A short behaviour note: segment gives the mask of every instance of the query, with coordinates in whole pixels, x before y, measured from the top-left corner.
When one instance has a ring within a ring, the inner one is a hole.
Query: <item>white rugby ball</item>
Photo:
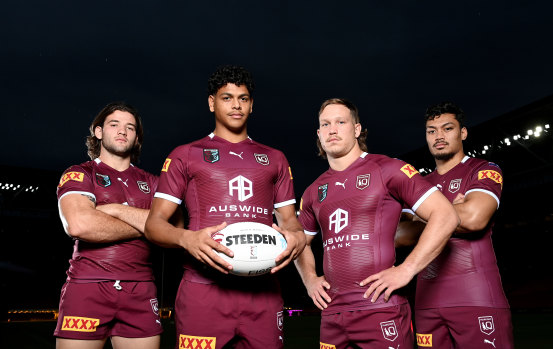
[[[267,225],[255,222],[240,222],[229,225],[220,231],[212,234],[212,238],[233,251],[235,257],[231,258],[224,254],[217,253],[232,265],[233,269],[228,272],[241,276],[255,276],[268,273],[276,265],[275,258],[286,249],[287,245],[286,239],[278,231]]]

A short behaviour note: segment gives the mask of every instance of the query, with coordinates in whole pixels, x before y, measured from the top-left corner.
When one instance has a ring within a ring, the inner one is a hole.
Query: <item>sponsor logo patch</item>
[[[455,179],[450,181],[449,188],[448,187],[449,192],[453,193],[457,192],[460,188],[462,180],[463,179]]]
[[[219,150],[217,149],[203,149],[204,162],[205,161],[209,163],[214,163],[218,161],[219,161],[220,157],[219,156]]]
[[[491,316],[481,316],[483,317],[478,317],[479,325],[481,332],[487,335],[489,335],[494,332],[495,328],[494,326],[493,317]]]
[[[417,343],[418,347],[432,347],[432,334],[422,334],[416,333],[416,335]]]
[[[108,175],[104,175],[97,173],[96,174],[96,180],[97,184],[103,187],[107,187],[111,185],[111,181],[109,176]]]
[[[79,182],[83,182],[84,177],[84,173],[80,172],[68,172],[64,174],[60,180],[58,187],[62,187],[64,184],[70,180],[76,181]]]
[[[329,217],[329,230],[332,231],[332,227],[334,224],[335,231],[334,229],[334,233],[338,233],[346,227],[347,227],[348,223],[348,212],[339,208],[333,212]]]
[[[416,174],[419,172],[411,165],[409,164],[405,164],[401,169],[401,171],[405,174],[410,178],[411,178]]]
[[[100,323],[100,319],[88,318],[84,317],[64,316],[61,330],[67,331],[88,332],[95,332],[97,328]]]
[[[356,181],[356,188],[360,190],[364,190],[365,189],[369,186],[370,178],[370,174],[366,174],[362,175],[358,175]]]
[[[386,340],[393,341],[398,337],[398,334],[396,326],[394,321],[393,320],[391,321],[381,322],[380,324],[382,331],[383,335]]]
[[[280,311],[276,313],[277,327],[281,332],[283,329],[283,311]]]
[[[155,315],[159,315],[158,301],[157,298],[153,298],[155,299],[150,299],[150,303],[153,311]]]
[[[170,158],[166,158],[165,162],[164,163],[161,171],[163,172],[167,172],[169,168],[170,164],[172,160]]]
[[[500,173],[492,170],[484,170],[478,172],[478,180],[489,179],[490,179],[499,184],[502,186],[503,184],[503,179]]]
[[[254,153],[255,160],[260,164],[265,166],[269,165],[269,159],[267,155],[265,154],[260,154]]]
[[[243,176],[239,175],[229,181],[229,194],[232,198],[236,192],[238,200],[242,202],[252,197],[253,195],[253,184],[250,180]]]
[[[328,184],[325,184],[318,187],[318,201],[321,202],[327,197]]]
[[[334,345],[321,342],[320,343],[320,349],[336,349],[336,346]]]
[[[190,349],[216,349],[216,337],[205,337],[189,336],[180,334],[179,339],[179,349],[183,348]]]
[[[150,188],[147,182],[139,181],[137,181],[138,186],[141,191],[146,194],[149,194],[150,192]]]

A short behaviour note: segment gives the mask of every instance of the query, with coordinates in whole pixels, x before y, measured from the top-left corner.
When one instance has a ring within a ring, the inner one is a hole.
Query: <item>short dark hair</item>
[[[354,124],[360,123],[359,113],[357,107],[350,101],[346,99],[342,98],[332,98],[324,101],[321,106],[319,110],[318,116],[320,116],[324,109],[329,105],[335,104],[342,105],[348,109],[349,109],[352,120]],[[360,149],[365,152],[368,152],[368,148],[366,144],[366,138],[368,133],[367,129],[363,129],[365,130],[361,130],[359,137],[357,139]],[[327,158],[326,154],[318,137],[316,142],[319,151],[318,155],[325,159]]]
[[[107,105],[98,113],[89,127],[90,135],[87,136],[86,143],[89,157],[93,160],[100,155],[101,145],[101,141],[95,135],[95,128],[99,126],[103,128],[106,118],[117,110],[130,113],[135,119],[136,126],[137,142],[131,152],[131,162],[138,163],[143,139],[143,131],[142,122],[137,110],[132,106],[124,102],[112,102]]]
[[[455,118],[459,123],[461,128],[465,127],[464,118],[465,120],[465,114],[463,110],[458,106],[454,103],[449,101],[445,101],[428,107],[425,114],[425,122],[430,120],[434,120],[436,117],[446,113],[453,114]]]
[[[248,90],[250,97],[253,97],[255,86],[251,73],[243,67],[234,65],[224,65],[217,68],[217,70],[208,78],[208,95],[215,95],[220,88],[230,83],[234,84],[238,86],[244,85]]]

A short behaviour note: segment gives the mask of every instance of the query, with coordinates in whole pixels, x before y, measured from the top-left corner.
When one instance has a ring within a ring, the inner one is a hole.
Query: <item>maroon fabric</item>
[[[328,293],[332,300],[323,313],[327,314],[345,311],[386,307],[407,303],[406,299],[395,292],[387,303],[380,296],[374,304],[362,297],[368,286],[360,287],[357,283],[373,274],[393,266],[395,261],[394,238],[403,203],[412,208],[427,193],[436,190],[409,165],[402,161],[375,154],[366,154],[365,158],[361,157],[343,171],[328,170],[309,186],[303,195],[299,219],[308,234],[321,231],[324,249],[324,274],[331,287]]]
[[[113,203],[122,204],[126,203],[130,206],[145,209],[149,209],[154,194],[157,187],[157,177],[133,166],[124,171],[120,172],[101,162],[97,158],[97,161],[89,161],[78,165],[72,166],[64,172],[57,189],[58,201],[63,195],[76,194],[82,194],[96,197],[96,206]],[[142,281],[153,280],[150,258],[150,246],[145,238],[141,238],[106,244],[88,243],[83,241],[75,240],[74,250],[67,273],[69,278],[75,282],[85,282],[107,280],[129,280]]]
[[[79,283],[67,282],[62,289],[60,301],[58,321],[54,335],[63,338],[87,340],[100,339],[113,336],[119,336],[133,338],[140,338],[154,336],[162,333],[162,329],[159,315],[155,284],[151,282],[120,282],[121,290],[115,289],[113,280],[103,282]]]

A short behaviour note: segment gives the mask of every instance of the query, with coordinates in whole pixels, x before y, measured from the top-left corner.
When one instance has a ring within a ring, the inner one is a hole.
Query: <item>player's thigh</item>
[[[72,339],[60,338],[56,338],[56,349],[103,349],[106,339],[92,340],[82,340]]]
[[[335,313],[337,314],[321,315],[320,336],[320,348],[328,349],[333,348],[345,348],[348,343],[348,335],[346,329],[344,328],[343,315],[342,313]]]
[[[453,345],[449,331],[447,320],[443,318],[439,309],[417,309],[415,312],[415,319],[416,341],[418,348],[436,348],[449,349],[453,348]]]
[[[278,289],[268,289],[251,291],[245,290],[232,290],[233,297],[238,303],[240,310],[240,315],[238,331],[237,333],[240,338],[236,346],[237,349],[251,349],[262,348],[267,349],[278,348],[282,348],[284,343],[283,324],[283,301]]]
[[[478,307],[453,307],[442,309],[443,315],[448,320],[448,324],[456,348],[490,349],[492,347],[506,349],[514,348],[513,332],[510,309],[500,308]]]
[[[182,280],[178,292],[175,304],[175,319],[177,342],[177,348],[185,348],[194,347],[209,349],[221,348],[233,338],[238,327],[240,310],[237,303],[227,291],[214,284],[203,284]]]
[[[67,283],[63,286],[60,299],[59,314],[54,336],[68,339],[87,340],[97,340],[109,337],[111,329],[111,324],[116,312],[116,291],[109,282],[79,283]]]
[[[143,338],[156,336],[162,333],[162,328],[159,313],[155,282],[147,281],[141,282],[120,282],[120,286],[118,302],[118,311],[111,332],[111,336],[116,336],[130,338]]]
[[[142,338],[128,338],[124,337],[116,336],[111,337],[111,342],[113,349],[158,349],[160,346],[160,335],[155,336]]]

